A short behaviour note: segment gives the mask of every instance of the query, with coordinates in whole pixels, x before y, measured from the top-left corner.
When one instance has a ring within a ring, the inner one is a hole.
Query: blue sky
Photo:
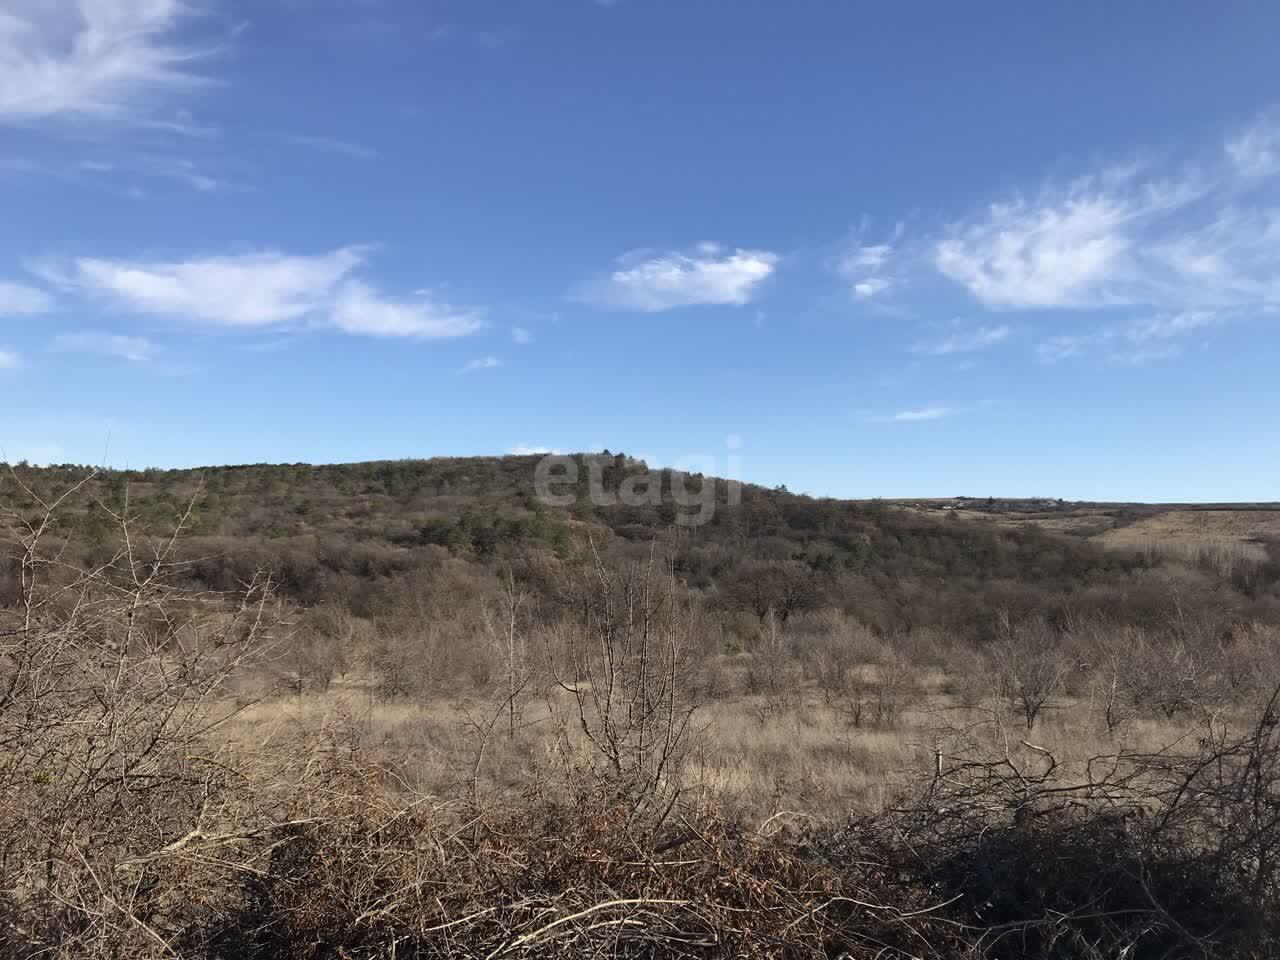
[[[1280,8],[1272,4],[1142,6],[647,0],[456,0],[0,0],[0,448],[9,459],[144,465],[346,460],[605,448],[815,493],[845,496],[1050,495],[1074,499],[1223,500],[1280,499],[1280,68]]]

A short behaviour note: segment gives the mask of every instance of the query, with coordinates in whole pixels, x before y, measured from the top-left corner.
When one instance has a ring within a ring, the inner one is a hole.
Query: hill
[[[1107,543],[1049,522],[1058,512],[827,500],[649,468],[620,454],[132,471],[20,467],[0,479],[0,787],[4,877],[0,940],[23,956],[186,957],[705,957],[932,956],[990,960],[1036,957],[1274,956],[1280,889],[1280,607],[1276,545],[1263,527],[1249,556]],[[1148,508],[1127,526],[1166,535],[1202,513]],[[1252,536],[1266,518],[1232,513]]]
[[[1095,614],[1123,622],[1150,623],[1165,616],[1171,598],[1215,610],[1225,620],[1274,620],[1280,610],[1280,514],[1270,510],[983,500],[886,502],[821,499],[698,475],[686,477],[608,452],[560,458],[555,489],[539,490],[538,456],[389,461],[339,465],[265,464],[182,470],[101,470],[62,508],[60,522],[74,540],[76,561],[89,565],[113,547],[115,515],[126,514],[154,535],[171,531],[185,515],[184,553],[194,585],[231,590],[262,568],[274,572],[287,595],[302,604],[342,603],[361,616],[374,616],[445,579],[463,592],[509,567],[545,588],[547,571],[582,563],[593,548],[618,556],[641,555],[656,541],[673,554],[676,574],[710,609],[748,609],[765,567],[805,581],[799,606],[833,605],[883,633],[932,626],[977,637],[1000,611],[1058,619]],[[33,492],[48,500],[85,480],[89,468],[66,465],[0,474],[0,503],[31,512]],[[1229,561],[1197,549],[1152,549],[1213,539],[1249,544]]]

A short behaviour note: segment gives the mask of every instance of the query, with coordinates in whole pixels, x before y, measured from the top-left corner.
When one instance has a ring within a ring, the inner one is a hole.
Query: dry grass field
[[[698,715],[701,742],[686,771],[690,788],[756,825],[786,814],[835,825],[853,815],[879,812],[934,772],[938,752],[952,754],[980,742],[986,749],[1030,756],[1024,741],[1053,754],[1061,762],[1061,776],[1069,778],[1084,760],[1121,749],[1149,753],[1167,749],[1192,751],[1208,730],[1209,719],[1195,714],[1137,717],[1118,734],[1108,732],[1098,704],[1086,696],[1061,696],[1030,734],[993,690],[977,704],[948,692],[948,677],[936,668],[914,671],[904,692],[902,711],[890,722],[853,724],[845,710],[826,702],[816,688],[798,689],[788,703],[771,709],[764,696],[741,693],[709,701]],[[476,705],[464,698],[390,703],[376,699],[369,683],[355,682],[329,691],[265,699],[239,713],[221,731],[231,741],[260,748],[339,736],[386,757],[414,789],[443,799],[464,796],[470,788],[477,745],[470,719]],[[530,780],[548,776],[557,762],[564,702],[557,711],[540,702],[526,709],[516,738],[494,737],[481,766],[481,791],[490,796],[516,797]],[[1242,705],[1209,718],[1213,724],[1243,728],[1249,724],[1250,711]],[[570,730],[572,750],[585,754],[591,748]]]
[[[1193,543],[1211,541],[1255,543],[1280,537],[1280,511],[1203,509],[1194,511],[1172,510],[1141,520],[1101,537],[1105,542],[1122,543],[1127,539]]]

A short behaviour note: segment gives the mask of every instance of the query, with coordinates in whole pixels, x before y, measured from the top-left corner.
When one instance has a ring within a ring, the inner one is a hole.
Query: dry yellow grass
[[[812,690],[805,690],[783,712],[765,716],[759,696],[733,696],[708,703],[697,716],[705,739],[686,773],[695,788],[759,821],[784,812],[827,820],[880,809],[904,789],[931,775],[937,750],[958,751],[962,734],[986,749],[1029,756],[1024,740],[1055,754],[1065,777],[1085,759],[1125,748],[1147,752],[1172,747],[1193,750],[1203,729],[1191,720],[1138,719],[1117,740],[1108,736],[1096,708],[1086,699],[1065,699],[1050,710],[1030,734],[994,700],[968,708],[944,692],[946,679],[938,670],[918,670],[913,701],[892,727],[854,726]],[[528,707],[514,739],[499,731],[485,742],[482,761],[475,765],[480,739],[466,718],[484,711],[478,704],[441,698],[422,703],[375,701],[359,681],[326,693],[266,700],[249,707],[224,728],[223,735],[254,747],[286,744],[301,738],[318,738],[396,758],[400,775],[415,788],[440,796],[463,795],[476,775],[484,792],[510,794],[589,753],[588,746],[566,715],[539,701]]]
[[[1181,543],[1227,542],[1248,543],[1256,539],[1280,538],[1280,511],[1224,510],[1203,510],[1199,511],[1171,511],[1143,519],[1129,525],[1104,532],[1093,539],[1110,546],[1118,546],[1148,542]]]

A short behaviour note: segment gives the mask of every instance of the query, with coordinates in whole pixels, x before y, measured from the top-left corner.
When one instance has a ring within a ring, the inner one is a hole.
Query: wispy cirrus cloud
[[[284,139],[298,146],[306,147],[362,160],[371,160],[379,157],[379,151],[371,147],[351,141],[333,137],[305,135],[290,135]]]
[[[1032,191],[1016,190],[973,213],[909,236],[901,224],[891,235],[875,239],[862,224],[835,263],[856,298],[867,300],[929,286],[938,278],[954,283],[991,310],[1087,310],[1129,308],[1175,311],[1201,308],[1280,307],[1280,199],[1271,178],[1280,178],[1280,110],[1271,110],[1223,142],[1222,153],[1182,165],[1151,162],[1114,165],[1067,180],[1047,179]]]
[[[1155,314],[1081,333],[1053,335],[1037,345],[1035,354],[1042,363],[1051,364],[1092,356],[1098,356],[1110,364],[1137,365],[1151,361],[1176,356],[1182,351],[1181,339],[1192,333],[1224,322],[1221,314],[1215,311],[1193,310],[1170,314]]]
[[[501,362],[499,358],[492,355],[488,355],[483,357],[471,360],[460,369],[459,373],[470,373],[485,370],[495,369],[501,366]]]
[[[1011,333],[1011,327],[1004,324],[998,325],[982,325],[969,329],[961,329],[935,340],[917,345],[917,352],[941,356],[978,351],[1007,340]]]
[[[64,351],[99,354],[124,359],[135,362],[144,362],[154,359],[158,352],[158,347],[146,337],[113,334],[94,331],[81,331],[60,334],[54,338],[53,345],[54,349]]]
[[[979,218],[951,223],[934,247],[933,263],[940,274],[966,288],[979,302],[994,308],[1098,308],[1145,301],[1154,291],[1146,272],[1152,233],[1162,218],[1183,209],[1198,198],[1202,189],[1189,179],[1157,180],[1141,178],[1139,169],[1127,166],[1080,178],[1067,184],[1046,183],[1035,197],[1016,196],[991,204]]]
[[[870,243],[867,236],[869,229],[865,222],[856,231],[837,261],[836,270],[848,283],[852,294],[858,299],[867,300],[879,297],[892,291],[898,286],[900,280],[896,272],[898,265],[895,261],[901,256],[900,244],[905,228],[900,222],[889,236]]]
[[[212,49],[187,43],[179,35],[196,10],[183,0],[44,0],[6,4],[0,12],[0,123],[31,123],[65,116],[104,120],[137,119],[166,94],[195,87],[208,82],[198,68]]]
[[[182,184],[200,192],[212,192],[229,187],[225,181],[207,172],[196,162],[184,157],[156,155],[122,156],[107,160],[92,159],[81,161],[78,167],[80,172],[106,178],[113,177],[123,177],[131,179],[149,179],[168,180]]]
[[[1227,156],[1241,175],[1252,178],[1267,177],[1280,174],[1280,108],[1274,108],[1264,112],[1251,124],[1227,140],[1224,146]]]
[[[911,409],[896,412],[891,418],[893,422],[916,422],[938,420],[952,415],[954,411],[947,407],[935,406]]]
[[[1212,160],[1181,169],[1135,164],[1115,167],[1066,182],[1045,182],[1034,195],[1017,194],[993,203],[977,216],[951,222],[933,244],[932,265],[939,274],[961,286],[977,300],[992,309],[1100,309],[1126,307],[1168,312],[1280,308],[1280,198],[1267,180],[1280,174],[1280,114],[1270,111],[1223,143],[1226,162]]]
[[[4,348],[0,348],[0,371],[16,369],[21,366],[21,358],[16,352]]]
[[[579,292],[579,298],[593,305],[609,309],[655,312],[696,305],[743,305],[751,301],[761,286],[773,273],[779,261],[778,254],[763,250],[737,249],[730,251],[714,243],[703,243],[690,252],[665,252],[637,251],[619,258],[613,271],[589,284]]]
[[[324,254],[302,255],[272,251],[230,256],[217,256],[174,261],[140,261],[79,258],[64,266],[46,261],[32,266],[40,275],[68,290],[103,300],[121,310],[219,327],[254,330],[303,324],[335,328],[350,334],[427,339],[461,336],[474,332],[481,326],[481,311],[455,308],[424,293],[402,298],[388,296],[354,274],[367,258],[365,248],[345,247]]]
[[[50,312],[54,307],[53,298],[43,290],[22,284],[0,282],[0,317],[11,316],[28,316]]]
[[[1093,330],[1072,330],[1045,338],[1035,351],[1046,363],[1093,354],[1117,363],[1135,363],[1178,354],[1181,341],[1243,315],[1280,314],[1280,110],[1272,109],[1222,140],[1216,152],[1203,152],[1190,162],[1154,161],[1108,166],[1069,180],[1049,179],[1030,191],[1015,191],[975,211],[910,237],[900,229],[885,239],[870,239],[862,226],[837,265],[857,299],[873,301],[890,293],[900,302],[910,292],[935,291],[939,278],[956,286],[989,311],[1100,313],[1106,319]],[[1009,336],[1006,323],[992,323],[916,346],[917,352],[948,354],[982,348]]]

